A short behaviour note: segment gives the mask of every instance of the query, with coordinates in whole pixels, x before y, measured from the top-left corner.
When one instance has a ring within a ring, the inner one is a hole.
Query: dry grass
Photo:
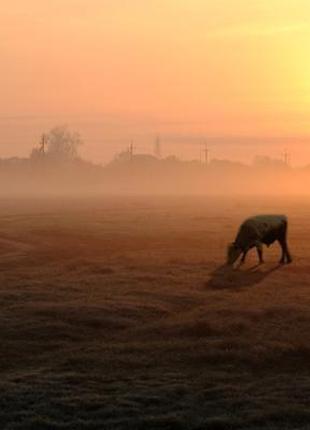
[[[310,362],[310,272],[309,268],[310,246],[310,202],[291,200],[180,198],[140,198],[56,201],[1,201],[0,206],[0,326],[1,338],[0,361],[0,427],[4,429],[294,429],[309,429]],[[277,267],[279,252],[277,245],[265,251],[267,264],[257,269],[254,252],[244,268],[233,272],[222,269],[226,243],[233,238],[239,223],[245,216],[261,212],[285,212],[290,218],[290,246],[295,259],[291,266]]]

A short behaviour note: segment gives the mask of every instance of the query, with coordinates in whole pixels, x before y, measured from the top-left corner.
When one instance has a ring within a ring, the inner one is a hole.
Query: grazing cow
[[[242,253],[241,263],[244,263],[247,253],[251,248],[256,247],[259,260],[259,264],[263,263],[263,244],[265,244],[269,247],[273,242],[278,241],[281,247],[282,253],[280,264],[289,263],[293,260],[292,259],[287,246],[287,217],[283,215],[260,215],[249,218],[241,224],[236,238],[234,242],[228,246],[227,257],[227,264],[232,266]]]

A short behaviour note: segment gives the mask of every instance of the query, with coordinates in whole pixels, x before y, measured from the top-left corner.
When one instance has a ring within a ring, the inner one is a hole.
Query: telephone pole
[[[154,156],[160,159],[162,157],[161,146],[160,138],[158,135],[155,140],[154,147]]]
[[[283,155],[283,161],[286,166],[289,166],[290,164],[290,155],[288,151],[286,150],[288,149],[285,149]]]
[[[133,160],[134,150],[134,146],[133,141],[132,139],[129,147],[130,162],[131,161]]]
[[[46,135],[44,134],[42,134],[39,148],[39,151],[41,155],[45,155],[46,143]]]
[[[204,160],[206,167],[209,163],[209,149],[207,143],[205,143],[203,153],[204,151]]]

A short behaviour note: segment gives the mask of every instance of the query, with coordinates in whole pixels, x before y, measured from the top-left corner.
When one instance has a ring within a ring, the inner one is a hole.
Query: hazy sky
[[[88,143],[88,156],[102,160],[113,151],[113,142],[125,142],[126,136],[139,134],[140,140],[156,131],[165,134],[220,136],[245,136],[260,137],[287,136],[291,138],[310,135],[310,58],[309,54],[310,34],[310,0],[26,0],[0,1],[0,43],[1,63],[0,86],[0,156],[15,153],[26,153],[32,140],[36,139],[44,128],[59,122],[67,122],[80,130]]]

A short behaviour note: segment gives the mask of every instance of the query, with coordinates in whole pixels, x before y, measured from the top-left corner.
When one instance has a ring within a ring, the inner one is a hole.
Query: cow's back
[[[279,238],[280,234],[287,222],[287,217],[284,215],[258,215],[250,218],[244,221],[240,227],[238,235],[236,241],[241,248],[244,249],[249,247],[254,246],[255,242],[259,241],[269,245]]]

